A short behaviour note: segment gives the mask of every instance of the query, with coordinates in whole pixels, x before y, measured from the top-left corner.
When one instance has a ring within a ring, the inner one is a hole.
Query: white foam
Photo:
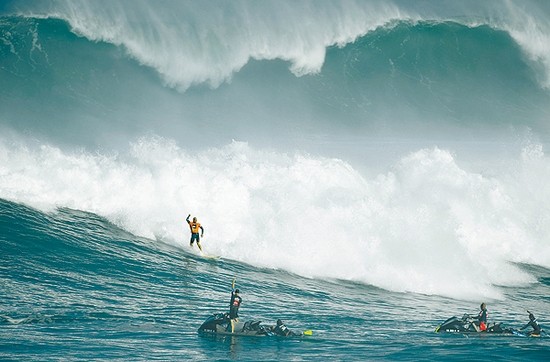
[[[505,18],[495,22],[496,26],[508,32],[516,42],[520,45],[527,55],[532,61],[541,65],[543,70],[541,78],[539,81],[544,88],[550,88],[550,24],[548,21],[548,12],[547,5],[530,2],[510,1],[504,1],[505,9],[507,10]]]
[[[550,190],[545,184],[550,175],[550,163],[539,146],[528,146],[537,152],[525,151],[524,156],[510,162],[507,173],[488,178],[461,168],[450,152],[437,148],[420,150],[405,157],[384,174],[366,178],[342,160],[253,149],[246,144],[238,142],[197,154],[190,154],[171,141],[160,138],[144,138],[133,144],[127,155],[105,155],[82,152],[68,153],[47,145],[32,148],[0,142],[0,197],[51,211],[56,207],[64,206],[98,213],[135,234],[187,247],[189,232],[184,218],[190,213],[198,217],[205,228],[204,248],[211,253],[262,267],[279,268],[310,277],[355,280],[395,291],[409,291],[470,299],[481,297],[501,298],[498,285],[522,285],[535,280],[512,263],[531,263],[550,267],[550,252],[546,242],[550,227],[549,209]]]

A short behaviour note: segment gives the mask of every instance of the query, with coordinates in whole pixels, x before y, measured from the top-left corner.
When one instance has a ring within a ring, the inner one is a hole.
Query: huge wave
[[[13,1],[0,6],[0,131],[0,197],[50,211],[62,206],[94,212],[135,234],[184,247],[188,243],[184,219],[189,212],[197,215],[206,227],[205,247],[211,252],[262,267],[279,268],[312,277],[355,280],[391,290],[445,295],[459,298],[500,297],[499,286],[522,285],[535,281],[518,263],[550,266],[545,240],[550,225],[546,218],[549,193],[544,184],[549,168],[545,147],[548,141],[549,6],[539,1],[433,2],[412,3],[405,1],[240,2],[52,1],[25,2]]]
[[[104,43],[96,44],[70,33],[66,23],[58,20],[9,17],[2,20],[2,40],[0,48],[3,59],[0,119],[3,124],[21,133],[30,132],[58,144],[93,146],[124,144],[148,132],[175,139],[191,147],[214,146],[236,139],[263,145],[305,148],[312,152],[323,152],[317,146],[309,150],[307,145],[325,144],[334,140],[354,138],[354,142],[384,138],[449,139],[450,129],[454,138],[480,139],[512,137],[528,128],[545,137],[548,132],[548,94],[536,80],[538,72],[525,61],[523,54],[507,33],[484,26],[472,28],[455,23],[403,22],[376,30],[341,48],[329,48],[321,73],[296,77],[287,71],[285,64],[275,61],[255,61],[248,64],[229,83],[214,89],[195,87],[182,94],[162,86],[152,71],[130,60],[120,48]]]
[[[29,5],[16,3],[20,13],[33,16],[42,16],[63,19],[70,24],[74,32],[95,41],[104,41],[125,47],[128,52],[142,63],[156,69],[168,84],[184,89],[194,84],[207,83],[216,86],[228,79],[251,59],[281,59],[290,61],[292,71],[298,75],[319,72],[324,62],[326,48],[333,45],[343,46],[379,27],[401,21],[443,21],[452,20],[468,26],[487,25],[510,33],[532,60],[540,62],[545,68],[541,81],[544,86],[549,86],[548,72],[550,68],[549,27],[547,20],[548,4],[543,1],[488,1],[480,4],[474,0],[458,3],[451,1],[437,1],[415,4],[405,1],[321,1],[294,3],[276,1],[258,2],[237,1],[233,2],[214,1],[200,2],[189,1],[154,3],[147,1],[76,1],[54,0],[46,2],[34,2]]]

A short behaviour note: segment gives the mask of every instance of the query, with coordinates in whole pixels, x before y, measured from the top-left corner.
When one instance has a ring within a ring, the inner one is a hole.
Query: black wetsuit
[[[295,333],[294,333],[287,328],[284,324],[279,324],[281,325],[277,325],[273,330],[274,333],[281,336],[288,336],[295,335]]]
[[[534,329],[529,333],[532,335],[540,335],[541,331],[541,327],[540,326],[537,322],[536,319],[532,319],[523,327],[519,330],[523,330],[530,326]]]
[[[230,306],[230,310],[229,315],[230,313],[230,319],[234,319],[238,318],[238,312],[240,305],[242,302],[242,298],[234,293],[236,291],[232,291],[231,295]]]
[[[479,322],[483,322],[483,323],[487,324],[487,310],[485,309],[480,311],[477,318]]]

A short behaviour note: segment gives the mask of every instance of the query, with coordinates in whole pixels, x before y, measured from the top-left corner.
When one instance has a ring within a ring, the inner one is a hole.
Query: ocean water
[[[63,208],[51,213],[43,213],[16,203],[3,200],[0,204],[3,248],[1,270],[3,300],[0,341],[2,360],[237,360],[401,360],[478,359],[479,353],[509,360],[544,360],[548,355],[548,340],[516,337],[470,337],[435,334],[434,329],[448,313],[475,312],[475,303],[429,295],[392,292],[364,284],[338,279],[311,279],[281,270],[262,268],[230,259],[210,260],[176,247],[132,235],[95,214]],[[197,335],[196,328],[213,312],[226,310],[232,281],[235,276],[244,300],[241,310],[241,318],[273,323],[279,317],[296,332],[311,328],[314,335],[301,338],[205,337]],[[547,268],[524,266],[540,282],[528,287],[505,288],[503,300],[489,302],[490,317],[518,327],[526,320],[522,309],[548,310],[549,301],[546,293],[550,285]]]
[[[534,312],[543,328],[550,329],[550,186],[550,160],[546,154],[550,138],[550,6],[544,1],[248,1],[3,1],[0,5],[0,339],[0,360],[434,360],[548,360],[550,338],[445,335],[433,333],[437,325],[452,315],[476,314],[482,300],[488,304],[490,320],[518,329],[527,322],[527,310]],[[211,338],[197,335],[197,328],[212,313],[227,310],[233,278],[244,295],[240,318],[271,323],[280,318],[294,331],[312,330],[314,335],[301,338]],[[196,215],[205,228],[204,249],[221,260],[204,259],[190,246],[186,215]]]

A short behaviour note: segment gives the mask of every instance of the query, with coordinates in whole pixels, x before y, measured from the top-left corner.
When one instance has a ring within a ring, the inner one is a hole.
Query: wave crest
[[[319,71],[324,61],[326,47],[335,44],[344,44],[398,16],[400,12],[393,6],[378,2],[366,4],[358,2],[304,2],[300,4],[279,2],[174,2],[159,4],[141,0],[129,2],[97,1],[55,1],[53,8],[48,9],[46,15],[66,20],[76,33],[95,41],[103,41],[123,46],[140,62],[157,70],[168,85],[184,90],[195,84],[208,83],[215,88],[228,79],[251,59],[281,59],[289,61],[293,72],[300,75]]]

